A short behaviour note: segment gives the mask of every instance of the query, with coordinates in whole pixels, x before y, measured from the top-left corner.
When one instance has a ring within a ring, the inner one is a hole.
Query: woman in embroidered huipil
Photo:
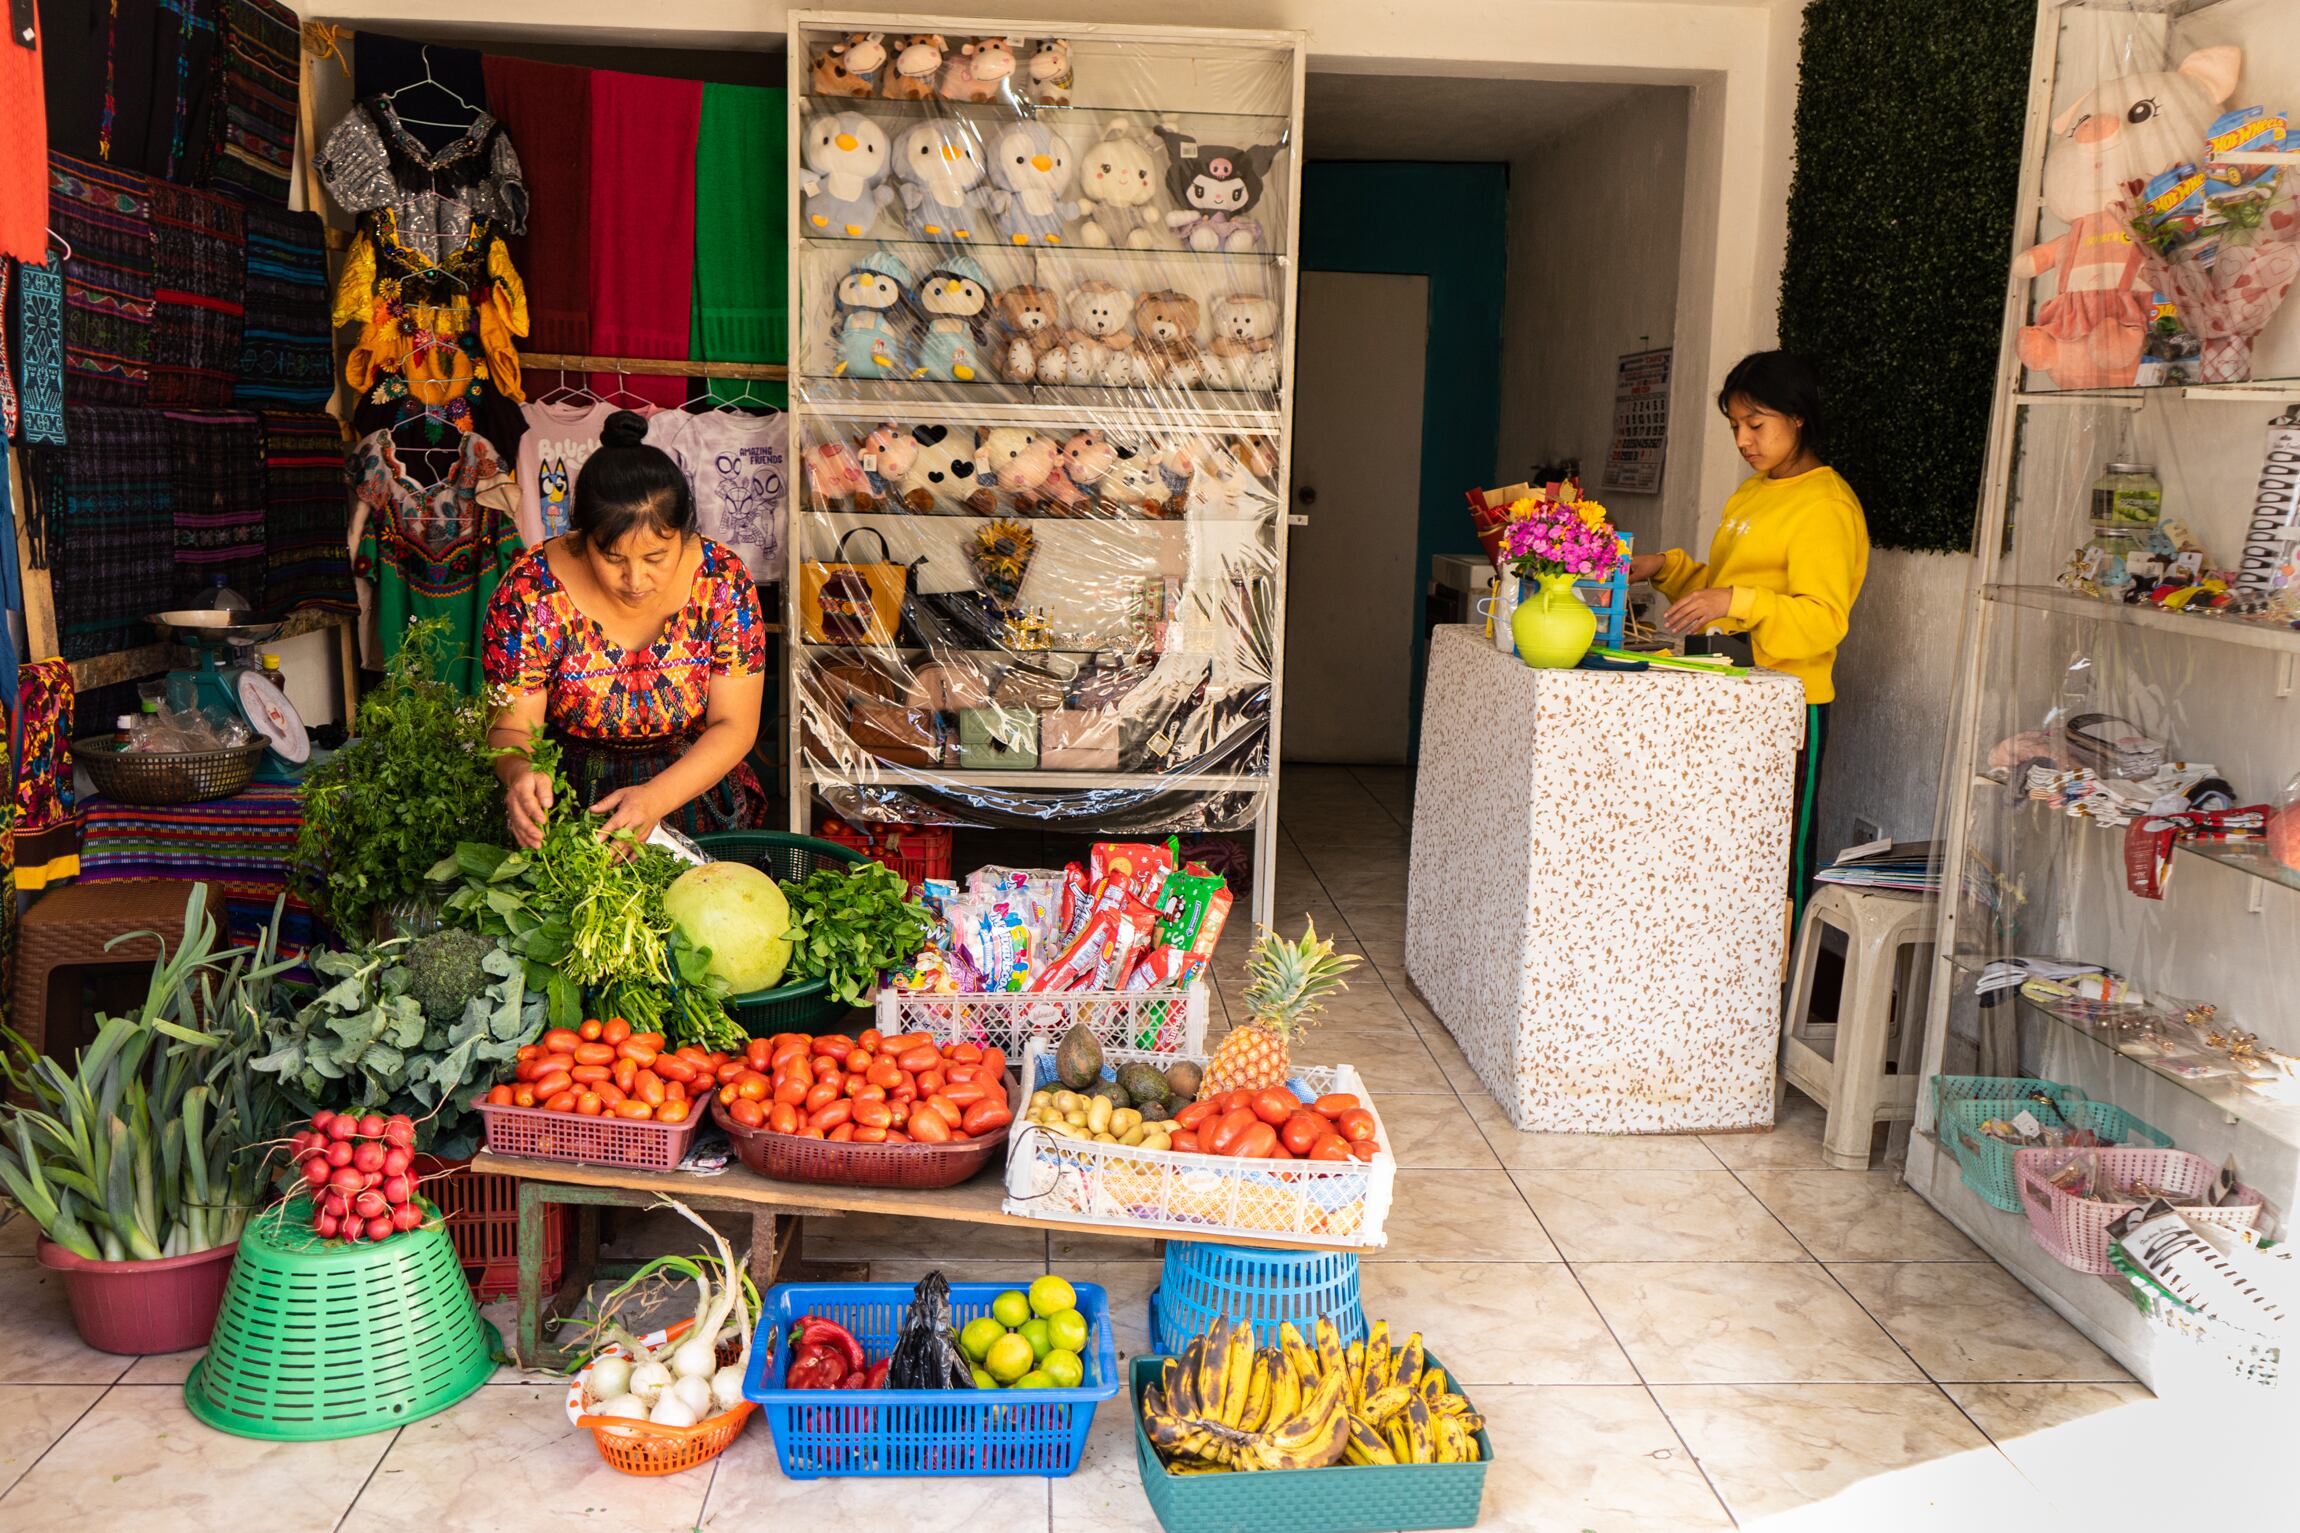
[[[524,847],[539,844],[554,797],[550,781],[524,754],[537,723],[562,747],[563,770],[582,803],[608,818],[604,830],[628,829],[643,839],[661,822],[688,834],[764,824],[766,798],[746,758],[757,736],[764,686],[765,645],[762,615],[749,573],[735,553],[698,533],[691,485],[671,457],[644,442],[645,420],[627,410],[611,417],[576,483],[568,532],[524,554],[496,590],[485,621],[483,670],[497,711],[489,741],[511,753],[498,758],[511,829]]]

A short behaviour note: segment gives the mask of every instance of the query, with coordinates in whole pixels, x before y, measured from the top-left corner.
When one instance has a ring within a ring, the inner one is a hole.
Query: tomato
[[[777,1081],[771,1094],[774,1101],[795,1105],[805,1102],[812,1090],[811,1083],[785,1075]]]
[[[947,1083],[944,1073],[939,1068],[918,1073],[914,1081],[915,1088],[922,1095],[930,1096],[942,1090]]]
[[[882,1131],[893,1123],[891,1109],[881,1100],[858,1100],[853,1105],[850,1119],[862,1127],[874,1128]]]
[[[665,1084],[651,1072],[638,1074],[634,1079],[632,1090],[637,1097],[651,1106],[658,1106],[668,1099]]]
[[[693,1045],[686,1045],[674,1051],[681,1058],[685,1059],[699,1070],[709,1069],[715,1071],[722,1059]]]
[[[1330,1119],[1338,1118],[1346,1112],[1360,1107],[1361,1103],[1355,1095],[1347,1093],[1329,1093],[1318,1098],[1313,1105],[1316,1112]]]
[[[947,1083],[975,1083],[981,1074],[979,1065],[955,1065],[946,1067],[944,1074]]]
[[[648,1104],[634,1100],[627,1100],[616,1105],[612,1110],[613,1115],[621,1119],[637,1121],[651,1121],[655,1116],[656,1109]]]
[[[895,1097],[889,1103],[893,1126],[899,1128],[906,1126],[912,1109],[912,1103]]]
[[[514,1095],[511,1085],[498,1085],[491,1090],[487,1099],[490,1105],[505,1106],[513,1105]]]
[[[1239,1142],[1250,1126],[1259,1122],[1249,1107],[1240,1107],[1226,1112],[1222,1116],[1202,1138],[1207,1150],[1218,1155],[1231,1155],[1236,1153]]]
[[[1277,1142],[1276,1130],[1266,1123],[1257,1120],[1250,1123],[1227,1151],[1220,1152],[1243,1158],[1268,1158],[1272,1148]]]
[[[887,1131],[886,1142],[899,1144],[916,1142],[899,1128],[891,1128]]]
[[[1266,1158],[1281,1161],[1292,1161],[1299,1158],[1281,1140],[1274,1142]]]
[[[630,1093],[624,1092],[612,1080],[597,1082],[594,1089],[601,1101],[603,1108],[611,1109],[630,1098]]]
[[[545,1068],[540,1060],[526,1060],[515,1063],[514,1080],[527,1083],[537,1078]]]
[[[931,1036],[923,1032],[913,1032],[885,1037],[879,1045],[879,1052],[890,1052],[898,1054],[914,1048],[932,1043]]]
[[[1370,1162],[1378,1151],[1378,1146],[1371,1139],[1351,1142],[1349,1147],[1351,1155],[1357,1160]]]
[[[905,1100],[915,1100],[920,1094],[912,1078],[907,1076],[888,1094],[894,1099]]]
[[[909,1131],[917,1143],[936,1144],[949,1142],[954,1125],[948,1122],[939,1113],[922,1109],[913,1115],[908,1125]]]
[[[985,1049],[977,1068],[976,1080],[989,1084],[998,1084],[1003,1081],[1006,1060],[1002,1051],[994,1047]]]
[[[1375,1121],[1371,1113],[1361,1108],[1355,1108],[1344,1112],[1335,1124],[1343,1137],[1355,1143],[1371,1141],[1377,1133]]]
[[[574,1084],[567,1068],[562,1066],[538,1078],[534,1083],[536,1093],[539,1098],[547,1100],[568,1090]]]
[[[1282,1125],[1303,1106],[1292,1092],[1283,1087],[1275,1087],[1256,1092],[1248,1104],[1261,1121],[1273,1127]]]
[[[804,1042],[783,1044],[772,1053],[770,1062],[776,1070],[784,1069],[792,1060],[805,1060],[808,1056],[808,1049]]]
[[[811,1126],[827,1129],[847,1123],[850,1118],[853,1104],[845,1100],[834,1101],[809,1115],[808,1122]]]
[[[515,1060],[522,1063],[539,1058],[546,1052],[539,1044],[522,1045],[515,1053]]]
[[[592,1085],[610,1080],[613,1071],[606,1065],[576,1064],[568,1073],[574,1082],[583,1085]]]
[[[903,1068],[891,1060],[880,1059],[871,1066],[867,1073],[868,1082],[889,1091],[903,1080]]]
[[[803,1126],[799,1131],[798,1137],[821,1141],[827,1138],[826,1131],[810,1126]]]
[[[1286,1149],[1296,1155],[1306,1155],[1330,1130],[1326,1121],[1313,1112],[1296,1111],[1280,1128],[1280,1140]]]
[[[604,1109],[596,1093],[584,1092],[578,1095],[574,1110],[577,1115],[592,1117],[599,1116]]]
[[[757,1072],[744,1069],[732,1081],[738,1096],[749,1100],[762,1102],[772,1097],[772,1087],[767,1077]]]
[[[542,1100],[544,1110],[556,1112],[572,1112],[577,1102],[577,1094],[571,1089],[564,1089]]]
[[[689,1100],[687,1088],[683,1083],[673,1080],[664,1080],[663,1085],[666,1101],[681,1102]]]
[[[1012,1122],[1012,1114],[1003,1102],[985,1100],[967,1109],[960,1125],[968,1136],[981,1135],[1006,1126]],[[938,1115],[930,1111],[913,1117]]]
[[[831,1141],[844,1143],[852,1140],[856,1131],[854,1124],[843,1122],[832,1126],[828,1131],[828,1137]]]
[[[576,1031],[562,1028],[555,1028],[546,1031],[541,1038],[542,1047],[549,1052],[560,1052],[571,1053],[582,1040]]]
[[[947,1085],[940,1092],[927,1094],[938,1095],[962,1108],[990,1097],[991,1093],[987,1087],[972,1081]]]
[[[854,1041],[855,1045],[865,1050],[874,1051],[878,1049],[883,1041],[883,1036],[877,1028],[869,1028],[860,1033]]]
[[[921,1100],[924,1108],[941,1117],[948,1127],[962,1127],[965,1114],[965,1106],[946,1096],[927,1096]]]
[[[855,1048],[855,1042],[843,1036],[834,1034],[816,1037],[811,1043],[811,1052],[815,1055],[837,1061],[843,1061]]]
[[[671,1055],[659,1055],[650,1065],[656,1074],[667,1081],[674,1081],[684,1085],[693,1083],[696,1078],[696,1071],[690,1063]]]
[[[764,1126],[768,1116],[760,1103],[754,1100],[739,1098],[733,1103],[728,1105],[728,1116],[743,1127],[756,1129]]]
[[[683,1122],[690,1116],[691,1104],[684,1100],[667,1101],[655,1110],[655,1121],[662,1123],[674,1123]]]
[[[1171,1136],[1170,1148],[1176,1151],[1190,1153],[1201,1153],[1200,1136],[1194,1132],[1182,1129]]]
[[[605,1026],[599,1019],[585,1019],[578,1030],[580,1038],[585,1041],[592,1041],[600,1038]]]
[[[804,1094],[802,1100],[807,1111],[811,1114],[840,1099],[840,1089],[837,1083],[829,1081],[820,1081]]]
[[[619,1017],[610,1019],[605,1023],[600,1036],[601,1041],[609,1045],[619,1045],[631,1036],[632,1030],[629,1023],[624,1019]]]
[[[1308,1158],[1315,1161],[1345,1161],[1351,1158],[1349,1144],[1340,1134],[1329,1131],[1321,1135],[1309,1150]]]
[[[885,1127],[875,1127],[864,1125],[856,1125],[853,1135],[853,1143],[886,1143],[890,1130]]]
[[[843,1077],[845,1072],[839,1062],[823,1057],[817,1057],[811,1062],[810,1071],[814,1079],[819,1081],[828,1080],[835,1081]]]
[[[796,1133],[801,1123],[795,1109],[789,1103],[777,1102],[767,1110],[766,1124],[771,1131],[784,1134]]]
[[[960,1063],[976,1063],[981,1059],[983,1051],[980,1046],[971,1042],[961,1042],[947,1047],[943,1050],[946,1059]]]
[[[639,1068],[635,1062],[628,1059],[619,1059],[611,1066],[611,1078],[618,1087],[628,1094],[633,1088]]]
[[[1219,1110],[1213,1101],[1198,1101],[1190,1104],[1179,1111],[1174,1120],[1184,1131],[1195,1131],[1208,1119],[1217,1115]]]
[[[772,1051],[766,1039],[751,1038],[746,1045],[743,1052],[746,1063],[753,1069],[763,1073],[769,1069],[772,1062]]]
[[[858,1048],[848,1055],[842,1064],[848,1072],[866,1074],[877,1062],[879,1056],[871,1051]]]
[[[512,1092],[511,1105],[522,1108],[534,1108],[537,1104],[537,1099],[531,1086],[523,1085],[514,1088]]]
[[[741,1060],[729,1060],[709,1067],[717,1081],[723,1084],[733,1081],[746,1074],[755,1074]]]
[[[922,1044],[906,1050],[896,1057],[896,1062],[903,1070],[916,1073],[933,1069],[942,1062],[938,1052],[932,1045]]]
[[[864,1085],[852,1090],[852,1097],[858,1102],[870,1101],[881,1102],[888,1100],[888,1091],[876,1085]]]

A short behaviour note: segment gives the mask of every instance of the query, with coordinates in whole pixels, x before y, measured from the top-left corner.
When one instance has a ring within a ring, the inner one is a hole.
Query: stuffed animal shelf
[[[885,509],[895,499],[895,489],[917,458],[920,444],[910,432],[891,422],[883,422],[856,444],[855,455],[857,465],[865,481],[864,487],[853,494],[853,510],[867,512]]]
[[[903,337],[902,320],[915,279],[908,265],[893,253],[881,250],[865,256],[842,277],[834,294],[839,316],[833,376],[863,378],[900,378],[910,376],[911,369]]]
[[[989,280],[973,259],[954,254],[936,265],[919,292],[919,306],[928,321],[912,377],[957,382],[984,381],[986,369],[979,352],[976,323],[989,304]]]
[[[965,499],[973,490],[975,468],[973,436],[939,423],[920,423],[909,431],[915,448],[894,487],[894,498],[910,513],[924,515],[966,515]]]
[[[864,237],[876,222],[881,208],[893,200],[894,192],[886,184],[890,146],[881,127],[859,112],[843,112],[809,122],[802,157],[804,168],[800,180],[804,219],[811,232],[853,238]]]
[[[1027,64],[1030,98],[1034,103],[1044,106],[1068,106],[1071,102],[1073,71],[1070,45],[1065,39],[1041,39],[1034,47]]]
[[[1205,381],[1205,366],[1196,340],[1202,314],[1196,300],[1175,290],[1158,290],[1142,293],[1135,303],[1134,327],[1140,349],[1146,359],[1150,382],[1180,389],[1199,388]]]
[[[1079,204],[1067,196],[1073,177],[1073,152],[1068,142],[1039,122],[1011,124],[997,136],[990,148],[991,200],[1000,242],[1013,246],[1063,244],[1065,226],[1080,213]]]
[[[940,241],[971,241],[983,223],[984,199],[981,186],[985,173],[981,147],[966,123],[932,118],[907,128],[894,143],[894,170],[908,222],[918,237]]]
[[[1275,391],[1279,380],[1277,341],[1281,309],[1275,300],[1251,294],[1228,294],[1213,300],[1210,326],[1213,339],[1204,359],[1208,387],[1244,391]]]
[[[1281,145],[1237,147],[1202,143],[1189,135],[1161,125],[1154,129],[1168,156],[1167,187],[1177,207],[1164,217],[1186,248],[1203,252],[1252,252],[1265,248],[1261,223],[1247,216],[1263,199],[1265,179]]]
[[[1015,510],[1026,514],[1041,504],[1043,487],[1056,466],[1056,450],[1051,438],[1022,428],[998,427],[977,433],[974,493],[968,497],[968,506],[976,515],[997,516],[1002,493]]]
[[[1113,123],[1083,157],[1078,178],[1078,199],[1083,220],[1078,231],[1078,243],[1093,248],[1160,249],[1171,245],[1164,212],[1156,206],[1165,178],[1157,162],[1157,142],[1132,124]]]
[[[830,45],[815,59],[811,73],[810,94],[820,97],[872,98],[878,94],[880,74],[889,58],[882,33],[851,32],[843,39]]]

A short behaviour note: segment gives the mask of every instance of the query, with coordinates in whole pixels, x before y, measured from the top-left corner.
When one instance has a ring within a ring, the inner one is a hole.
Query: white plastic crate
[[[887,1036],[926,1031],[941,1042],[970,1042],[1000,1048],[1010,1060],[1020,1060],[1032,1039],[1056,1042],[1074,1025],[1085,1024],[1106,1049],[1137,1049],[1168,1055],[1196,1055],[1204,1049],[1209,1007],[1207,989],[1201,982],[1185,991],[900,995],[882,986],[877,1003],[875,1026]]]
[[[1388,1132],[1357,1071],[1346,1065],[1295,1067],[1291,1083],[1310,1098],[1334,1092],[1352,1093],[1376,1119],[1378,1151],[1370,1162],[1248,1160],[1080,1141],[1017,1121],[1008,1141],[1006,1213],[1090,1225],[1163,1228],[1210,1236],[1272,1237],[1296,1243],[1374,1249],[1386,1244],[1385,1224],[1394,1192],[1396,1163]],[[1055,1083],[1053,1046],[1034,1039],[1024,1057],[1023,1094]],[[1129,1062],[1173,1063],[1175,1055],[1106,1048],[1106,1066],[1112,1071]],[[1185,1056],[1206,1064],[1205,1054]]]

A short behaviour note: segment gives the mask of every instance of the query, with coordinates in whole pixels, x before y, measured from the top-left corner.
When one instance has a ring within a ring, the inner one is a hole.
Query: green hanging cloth
[[[696,163],[696,210],[691,357],[701,361],[781,363],[788,357],[787,100],[784,89],[709,83],[704,88]],[[786,405],[788,391],[783,383],[732,379],[711,382],[714,403]]]

